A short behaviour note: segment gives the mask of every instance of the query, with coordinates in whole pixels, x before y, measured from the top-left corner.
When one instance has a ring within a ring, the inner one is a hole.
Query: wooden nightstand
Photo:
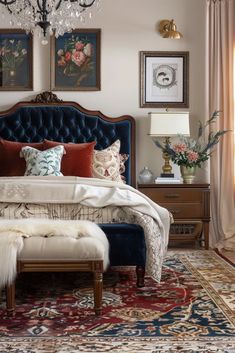
[[[200,236],[203,230],[205,244],[205,248],[209,249],[209,233],[210,211],[210,188],[209,184],[138,184],[138,190],[160,205],[168,209],[173,215],[175,222],[171,228],[170,235],[170,239],[181,240],[196,240]],[[177,226],[179,230],[177,232]]]

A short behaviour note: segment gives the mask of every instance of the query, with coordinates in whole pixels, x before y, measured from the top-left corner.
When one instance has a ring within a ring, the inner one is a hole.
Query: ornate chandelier
[[[91,11],[96,6],[98,9],[100,0],[0,0],[0,6],[2,3],[4,11],[3,15],[10,17],[10,24],[24,29],[28,32],[33,32],[37,29],[39,29],[39,33],[43,34],[45,43],[46,41],[46,35],[55,32],[55,36],[57,37],[65,33],[70,31],[78,26],[79,21],[84,22],[87,16],[91,18],[92,14]]]

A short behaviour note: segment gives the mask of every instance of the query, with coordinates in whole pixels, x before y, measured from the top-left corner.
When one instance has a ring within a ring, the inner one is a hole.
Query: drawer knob
[[[178,194],[166,194],[165,197],[168,198],[177,198],[181,196]]]
[[[182,211],[179,209],[175,209],[173,210],[169,210],[173,215],[176,214],[180,213]]]

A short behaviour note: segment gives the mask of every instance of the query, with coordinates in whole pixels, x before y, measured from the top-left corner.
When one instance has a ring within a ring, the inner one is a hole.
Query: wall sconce
[[[178,39],[182,38],[183,36],[179,31],[178,33],[177,28],[175,24],[173,19],[171,20],[164,20],[160,21],[159,28],[159,32],[162,36],[163,38]]]

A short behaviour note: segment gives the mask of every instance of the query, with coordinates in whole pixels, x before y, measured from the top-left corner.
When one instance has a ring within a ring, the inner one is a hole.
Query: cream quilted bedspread
[[[162,263],[166,252],[170,223],[170,216],[167,210],[154,203],[144,195],[139,192],[130,186],[114,182],[95,179],[68,177],[17,177],[13,178],[0,178],[0,219],[40,218],[53,219],[78,219],[89,220],[99,223],[124,222],[137,224],[141,226],[144,230],[147,249],[147,257],[146,270],[148,274],[158,281],[160,281]]]

